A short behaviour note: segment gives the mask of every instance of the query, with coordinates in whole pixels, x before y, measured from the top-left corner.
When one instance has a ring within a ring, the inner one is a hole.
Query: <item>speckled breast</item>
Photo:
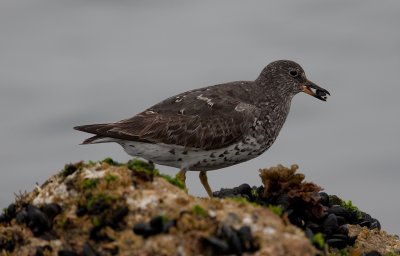
[[[163,144],[161,143],[157,144],[129,141],[120,141],[118,142],[129,155],[141,157],[147,160],[151,160],[157,164],[169,166],[187,170],[190,171],[205,171],[214,170],[234,165],[254,158],[260,155],[268,149],[272,144],[274,140],[268,140],[252,137],[246,137],[246,138],[237,143],[228,146],[224,148],[210,150],[206,150],[191,148],[186,148],[182,146]]]

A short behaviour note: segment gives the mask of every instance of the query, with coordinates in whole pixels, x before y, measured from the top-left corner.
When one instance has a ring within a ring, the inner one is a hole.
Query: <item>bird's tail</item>
[[[80,144],[82,145],[89,144],[102,143],[113,142],[117,142],[118,139],[107,137],[102,136],[98,135],[96,135],[94,136],[89,138],[85,140]]]
[[[100,130],[101,130],[110,126],[110,124],[89,124],[91,125],[87,125],[77,126],[73,128],[76,130],[81,131],[94,134],[98,134]]]
[[[113,138],[100,135],[97,134],[102,132],[100,132],[100,131],[105,128],[106,129],[111,125],[109,124],[92,124],[94,125],[89,125],[77,126],[73,128],[76,130],[77,130],[89,133],[96,134],[96,135],[85,140],[80,144],[88,144],[101,143],[112,142],[116,142],[118,139]]]

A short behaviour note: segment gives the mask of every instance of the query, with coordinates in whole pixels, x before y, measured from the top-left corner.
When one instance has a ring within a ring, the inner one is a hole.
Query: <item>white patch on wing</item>
[[[205,97],[203,97],[203,94],[200,94],[200,95],[196,97],[198,99],[204,101],[211,107],[215,104],[214,103],[213,104],[212,99]]]
[[[240,103],[235,107],[235,111],[240,112],[242,112],[246,110],[247,108],[246,109],[247,105],[246,107],[247,104]]]
[[[240,112],[246,111],[249,112],[254,112],[256,109],[257,108],[253,105],[241,102],[242,103],[240,103],[235,107],[235,111]]]
[[[175,103],[178,103],[182,101],[186,96],[184,95],[185,96],[180,96],[176,97]]]

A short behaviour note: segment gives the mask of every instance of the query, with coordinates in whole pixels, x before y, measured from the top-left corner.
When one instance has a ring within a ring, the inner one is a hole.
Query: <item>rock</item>
[[[103,162],[70,164],[59,174],[49,178],[41,187],[21,196],[0,215],[0,253],[7,255],[144,255],[275,255],[303,256],[320,254],[324,246],[315,247],[315,237],[319,237],[318,243],[326,242],[329,251],[335,248],[350,248],[353,243],[361,255],[375,251],[380,253],[395,252],[400,248],[399,238],[384,236],[390,240],[379,239],[379,245],[364,237],[365,231],[370,236],[382,236],[383,232],[366,228],[380,228],[379,221],[366,214],[340,204],[341,200],[320,191],[320,187],[311,183],[304,182],[304,175],[295,173],[298,167],[294,166],[287,170],[282,166],[272,168],[273,172],[263,172],[264,186],[252,187],[247,184],[214,192],[214,195],[222,198],[199,198],[188,195],[180,181],[166,175],[160,175],[153,165],[133,159],[126,164],[120,164],[108,158]],[[351,219],[356,224],[365,224],[365,228],[348,224]],[[279,177],[281,170],[285,170],[286,178]],[[362,231],[354,233],[354,227],[359,227]],[[284,182],[279,187],[273,182]],[[268,193],[272,195],[273,199],[267,197]],[[283,194],[278,188],[283,188]]]
[[[379,221],[373,218],[368,214],[361,211],[349,201],[345,201],[334,195],[329,195],[324,192],[320,192],[321,188],[314,184],[304,180],[305,176],[301,174],[296,173],[298,166],[294,165],[289,168],[279,165],[279,166],[261,170],[260,176],[264,185],[260,188],[254,187],[251,192],[251,197],[241,195],[239,187],[251,187],[244,184],[238,187],[230,188],[214,192],[214,195],[221,198],[228,197],[241,197],[259,205],[268,207],[272,209],[281,209],[275,213],[288,217],[286,218],[293,224],[304,230],[305,234],[313,243],[318,249],[323,249],[324,243],[328,244],[328,250],[334,254],[341,249],[351,250],[357,237],[353,236],[349,236],[349,225],[355,225],[364,226],[371,230],[381,228]],[[360,254],[369,252],[365,250],[361,250]],[[397,253],[390,245],[392,252]]]
[[[372,252],[377,252],[382,255],[400,255],[400,241],[398,236],[388,234],[384,231],[376,229],[371,230],[366,227],[362,227],[358,225],[349,225],[349,235],[352,237],[356,237],[355,244],[352,246],[356,249],[362,250],[366,253],[371,253],[373,256]]]

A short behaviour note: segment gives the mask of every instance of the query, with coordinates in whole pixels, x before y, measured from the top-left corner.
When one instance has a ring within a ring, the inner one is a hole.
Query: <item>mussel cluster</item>
[[[153,218],[147,223],[148,222],[140,222],[134,225],[133,230],[134,233],[143,237],[146,238],[150,236],[162,233],[167,233],[171,227],[176,226],[176,220],[167,220],[165,217],[161,216],[157,216]]]
[[[22,225],[26,225],[32,232],[35,237],[39,237],[48,240],[57,239],[57,237],[52,230],[52,223],[54,218],[61,212],[61,208],[58,204],[54,203],[45,204],[39,207],[29,204],[22,206],[18,207],[14,204],[10,204],[4,211],[0,216],[0,223],[9,223],[9,225],[14,218],[18,224]],[[0,251],[4,249],[9,252],[12,252],[18,242],[24,242],[16,240],[20,239],[16,236],[11,236],[11,240],[0,241]]]
[[[29,204],[22,207],[17,211],[17,208],[15,204],[10,204],[6,210],[0,216],[0,223],[8,223],[15,218],[18,224],[24,224],[31,230],[34,235],[38,237],[51,230],[52,226],[52,222],[55,216],[61,212],[61,207],[55,203],[45,204],[39,208],[33,205]]]
[[[246,252],[253,252],[258,251],[259,247],[252,235],[251,228],[245,225],[238,230],[227,224],[222,222],[219,226],[215,235],[215,236],[206,237],[203,239],[203,243],[206,249],[210,255],[241,255]]]
[[[318,204],[313,205],[306,202],[302,199],[298,197],[290,197],[287,193],[283,193],[278,196],[273,196],[269,198],[264,196],[265,186],[251,187],[247,184],[242,184],[240,186],[228,189],[222,189],[213,193],[214,197],[224,198],[229,197],[241,197],[246,199],[250,202],[253,202],[267,207],[271,205],[279,205],[287,216],[291,223],[303,229],[308,237],[314,242],[314,236],[320,232],[323,236],[325,241],[331,247],[341,249],[354,244],[356,238],[348,236],[348,224],[357,224],[372,229],[376,228],[380,230],[380,225],[379,221],[373,218],[367,213],[345,206],[345,202],[340,199],[336,196],[330,195],[324,192],[317,192],[315,196],[318,198]],[[320,213],[320,209],[324,210]]]

